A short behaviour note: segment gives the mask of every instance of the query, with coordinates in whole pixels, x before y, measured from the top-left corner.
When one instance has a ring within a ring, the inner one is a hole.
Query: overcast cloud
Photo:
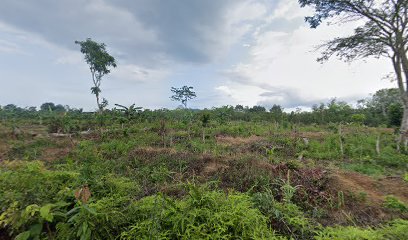
[[[102,93],[111,103],[130,104],[134,103],[148,108],[177,107],[177,103],[169,101],[170,86],[192,85],[197,92],[198,98],[189,106],[198,108],[239,104],[250,105],[261,104],[267,106],[279,103],[286,108],[305,107],[336,97],[350,101],[362,98],[381,88],[394,86],[381,78],[392,70],[387,60],[370,60],[350,65],[334,60],[322,66],[314,61],[318,54],[311,51],[315,45],[326,39],[347,33],[353,26],[335,27],[324,26],[316,30],[309,29],[303,20],[308,10],[299,8],[296,0],[84,0],[20,0],[2,0],[0,11],[0,104],[14,103],[23,106],[37,106],[46,101],[50,101],[88,109],[95,109],[94,97],[90,92],[91,83],[89,71],[74,41],[89,38],[106,43],[109,51],[118,60],[118,68],[112,70],[112,74],[103,79]]]

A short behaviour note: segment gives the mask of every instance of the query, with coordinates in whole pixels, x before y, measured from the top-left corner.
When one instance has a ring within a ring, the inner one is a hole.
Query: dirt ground
[[[342,191],[351,191],[355,193],[361,192],[366,194],[368,199],[371,203],[375,205],[382,204],[386,195],[393,195],[399,199],[404,202],[408,202],[408,183],[399,178],[387,177],[379,179],[375,179],[358,173],[341,171],[337,171],[337,172],[333,174],[332,179],[335,186],[338,186],[338,189]]]
[[[391,177],[385,177],[380,179],[376,179],[358,173],[342,171],[335,171],[331,176],[331,180],[330,184],[332,188],[333,195],[335,196],[335,192],[344,192],[344,206],[332,210],[327,218],[322,221],[323,224],[336,224],[347,225],[351,224],[360,225],[365,225],[369,226],[378,224],[385,221],[396,218],[408,218],[408,214],[393,211],[385,208],[384,203],[385,198],[387,195],[391,195],[407,204],[408,202],[408,183],[399,178]]]

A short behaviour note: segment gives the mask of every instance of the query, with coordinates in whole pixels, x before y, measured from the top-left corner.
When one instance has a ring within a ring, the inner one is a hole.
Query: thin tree
[[[317,28],[324,20],[331,19],[336,19],[338,23],[344,23],[352,21],[360,21],[363,23],[354,29],[354,33],[350,36],[336,38],[321,45],[322,55],[317,61],[325,61],[334,56],[346,61],[350,61],[370,57],[384,57],[389,58],[393,66],[395,78],[397,82],[400,95],[404,108],[404,113],[400,128],[401,136],[405,138],[408,132],[408,59],[407,55],[408,47],[408,0],[299,0],[300,5],[304,7],[308,6],[314,8],[314,14],[305,18],[312,28]]]
[[[103,111],[104,107],[106,107],[108,103],[104,97],[101,103],[99,98],[101,91],[101,87],[100,89],[101,81],[103,76],[110,73],[110,67],[117,67],[116,62],[114,58],[106,50],[106,45],[103,43],[98,43],[94,41],[90,38],[87,38],[86,41],[75,41],[75,43],[80,45],[81,49],[81,53],[83,53],[86,62],[89,66],[92,76],[92,80],[94,85],[91,89],[91,93],[95,94],[99,112]]]
[[[193,91],[193,87],[184,86],[180,88],[171,87],[171,92],[175,93],[173,94],[175,95],[171,96],[171,100],[181,102],[185,109],[186,107],[187,109],[187,102],[190,100],[195,98],[196,97],[196,93]]]

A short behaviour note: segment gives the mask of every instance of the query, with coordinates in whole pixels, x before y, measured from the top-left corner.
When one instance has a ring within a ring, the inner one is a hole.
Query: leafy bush
[[[328,227],[326,228],[322,231],[317,233],[317,236],[315,236],[315,240],[325,240],[329,239],[344,240],[368,240],[381,239],[378,233],[373,230],[369,228],[368,229],[364,229],[348,226],[350,227],[336,227],[338,228]]]
[[[376,163],[382,166],[390,168],[398,168],[405,169],[408,163],[408,157],[407,155],[398,153],[394,147],[388,146],[389,147],[385,147],[381,152],[381,155],[376,158]]]
[[[274,197],[272,192],[269,189],[268,191],[256,193],[253,196],[252,200],[255,206],[261,211],[263,215],[267,216],[269,220],[269,224],[279,233],[284,235],[288,235],[296,239],[302,239],[312,237],[314,228],[315,228],[308,218],[306,218],[304,214],[298,206],[294,204],[289,201],[282,202],[278,202]]]
[[[372,163],[349,163],[347,164],[343,164],[342,168],[349,170],[372,176],[381,176],[385,172],[383,167],[377,165]]]
[[[138,222],[121,235],[121,239],[148,239],[154,236],[156,239],[278,239],[267,226],[267,219],[256,209],[252,208],[250,197],[244,194],[230,192],[227,196],[224,193],[216,191],[210,191],[194,186],[190,186],[189,196],[186,199],[177,201],[165,197],[161,195],[147,197],[136,203]]]
[[[316,240],[336,239],[339,240],[385,240],[383,239],[391,240],[395,240],[408,239],[408,221],[399,219],[393,221],[388,224],[377,229],[368,228],[348,227],[328,227],[321,231],[317,233]]]
[[[53,222],[55,212],[52,211],[68,206],[64,202],[72,202],[73,198],[73,192],[77,183],[78,174],[72,172],[62,171],[54,171],[46,170],[42,162],[35,161],[31,162],[26,162],[14,161],[4,163],[0,169],[0,227],[8,228],[11,233],[20,233],[25,231],[29,231],[38,233],[38,229],[42,230],[42,223],[49,222]],[[41,227],[37,227],[33,230],[33,226],[41,223]],[[25,233],[25,237],[29,233]]]
[[[135,217],[134,212],[131,207],[132,202],[130,198],[115,195],[103,198],[99,200],[86,204],[79,202],[71,210],[66,213],[66,221],[63,221],[57,224],[56,229],[56,239],[82,239],[87,240],[92,239],[96,240],[115,239],[133,222]]]
[[[403,212],[407,212],[408,210],[408,206],[404,205],[406,204],[404,203],[395,197],[393,196],[389,195],[385,197],[384,206],[385,207],[389,209],[398,211]]]

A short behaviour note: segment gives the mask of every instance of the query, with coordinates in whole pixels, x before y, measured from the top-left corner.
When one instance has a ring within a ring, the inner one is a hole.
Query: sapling
[[[208,127],[210,118],[210,114],[208,113],[203,113],[200,118],[200,119],[202,123],[202,140],[204,144],[205,142],[205,128]]]

